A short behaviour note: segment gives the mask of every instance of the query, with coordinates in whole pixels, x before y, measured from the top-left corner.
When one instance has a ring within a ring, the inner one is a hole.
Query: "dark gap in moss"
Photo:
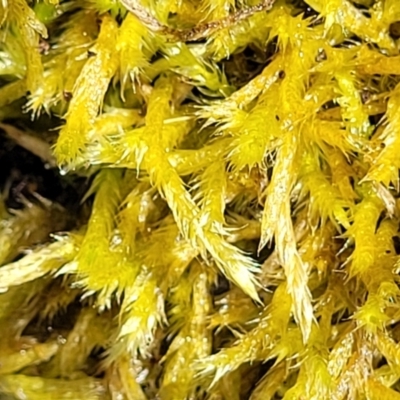
[[[204,95],[201,91],[199,87],[195,86],[192,91],[193,98],[197,98],[198,99],[204,97],[202,98],[207,98],[207,96],[204,96]],[[207,99],[210,100],[211,100],[211,98]]]
[[[242,380],[241,378],[240,393],[240,400],[249,400],[252,391],[255,387],[255,384],[260,374],[259,371],[261,362],[253,362],[251,363],[247,363],[242,365],[239,370],[243,371],[241,374]]]
[[[339,323],[347,320],[352,317],[353,313],[352,311],[351,311],[346,307],[333,314],[331,320],[331,325],[333,326],[339,324]]]
[[[369,121],[372,126],[377,126],[382,119],[384,115],[385,114],[377,114],[375,115],[370,115],[369,117]],[[372,135],[376,132],[374,132],[370,135]]]
[[[155,387],[156,388],[158,392],[162,385],[162,374],[160,373],[159,375],[154,378],[154,385],[153,383],[154,387],[153,389],[151,386],[143,386],[143,389],[149,391],[154,390]]]
[[[390,387],[394,390],[399,392],[400,390],[400,379],[399,379]]]
[[[2,191],[8,186],[8,196],[6,199],[6,206],[13,209],[21,209],[24,207],[20,200],[21,196],[33,201],[32,193],[37,193],[45,198],[60,204],[72,212],[76,212],[79,207],[80,200],[86,188],[85,179],[77,177],[62,177],[56,168],[47,168],[41,159],[13,142],[1,134],[0,137],[0,190]]]
[[[164,57],[161,51],[162,50],[159,50],[155,52],[152,56],[149,61],[149,64],[153,64],[156,61]]]
[[[326,292],[326,291],[328,287],[328,281],[324,282],[324,283],[313,290],[312,289],[312,294],[314,299],[322,298]]]
[[[312,8],[313,7],[307,6],[304,11],[303,14],[303,18],[305,19],[309,19],[313,18],[318,17],[318,13]]]
[[[120,14],[119,14],[115,16],[115,19],[119,26],[121,26],[122,23],[124,19],[124,16]]]
[[[278,37],[274,37],[267,42],[265,50],[265,54],[267,59],[269,60],[275,55],[278,50]]]
[[[268,155],[268,159],[266,159],[266,164],[268,167],[266,170],[266,177],[268,182],[270,182],[272,178],[273,170],[273,166],[275,162],[276,156],[276,152],[274,152]]]
[[[353,3],[354,7],[361,11],[364,16],[368,18],[371,18],[371,13],[369,9],[369,6],[362,3],[355,1],[351,2]]]
[[[222,295],[223,294],[230,290],[230,282],[223,276],[219,274],[218,273],[217,282],[218,283],[213,283],[211,286],[210,291],[211,295],[216,296]]]
[[[105,374],[105,370],[100,370],[99,367],[100,363],[104,360],[104,357],[106,353],[106,349],[104,347],[100,346],[96,346],[91,352],[88,357],[86,363],[84,370],[85,373],[90,376],[93,376],[100,379],[104,378]]]
[[[254,388],[258,385],[259,381],[264,377],[266,373],[268,373],[271,368],[273,367],[276,362],[276,358],[273,359],[271,359],[265,362],[260,363],[260,364],[257,381],[256,379],[255,383]]]
[[[304,20],[305,19],[310,19],[313,17],[317,17],[318,13],[308,4],[303,0],[296,0],[292,2],[292,3],[295,8],[293,15],[294,16],[302,15]]]
[[[377,362],[375,364],[375,369],[377,369],[386,365],[388,365],[387,359],[383,356],[381,356]]]
[[[375,234],[383,220],[386,218],[386,212],[384,211],[382,211],[377,221],[375,228]]]
[[[245,85],[250,80],[260,73],[267,64],[268,55],[255,44],[251,44],[244,48],[242,52],[232,55],[228,58],[221,60],[222,70],[224,71],[229,83],[239,88]]]
[[[329,101],[325,103],[321,106],[321,110],[324,110],[325,111],[329,109],[334,108],[337,106],[335,101],[333,100],[329,100]]]
[[[315,61],[319,63],[327,60],[327,55],[324,49],[318,49],[318,52],[315,58]]]
[[[400,237],[398,236],[394,236],[393,238],[392,236],[393,244],[394,248],[397,255],[399,255],[400,253]]]
[[[272,241],[272,243],[266,246],[259,252],[258,251],[259,240],[255,241],[254,241],[256,248],[257,252],[252,255],[255,259],[260,265],[264,263],[270,256],[273,252],[275,248],[275,240]]]
[[[361,100],[363,104],[367,104],[370,101],[372,93],[367,89],[365,88],[361,90],[360,93]]]
[[[261,72],[263,68],[267,65],[268,57],[266,53],[261,49],[258,46],[250,44],[245,50],[243,54],[248,64],[248,70],[251,74],[249,80],[250,80],[260,72]]]
[[[159,348],[159,353],[157,359],[158,357],[161,359],[167,352],[171,343],[172,342],[174,337],[170,335],[165,335],[163,339],[161,340]],[[157,362],[160,360],[156,360],[154,360]]]
[[[51,321],[42,321],[39,315],[34,318],[23,331],[22,336],[33,336],[43,343],[51,337],[63,337],[64,333],[71,331],[74,326],[82,308],[82,303],[77,299],[64,310],[60,310]]]
[[[352,34],[344,39],[343,41],[333,46],[332,47],[332,48],[343,49],[349,49],[359,45],[360,42],[363,42],[363,39],[360,37],[354,34]]]
[[[396,40],[400,38],[400,21],[397,21],[390,24],[389,29],[389,33],[392,38]]]
[[[212,330],[212,336],[213,338],[211,354],[215,354],[219,352],[222,348],[229,346],[236,340],[236,337],[235,337],[230,329],[226,327],[222,327],[222,328],[219,327]]]

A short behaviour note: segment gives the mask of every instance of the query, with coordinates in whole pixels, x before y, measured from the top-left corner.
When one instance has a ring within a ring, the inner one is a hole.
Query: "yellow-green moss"
[[[400,22],[399,0],[136,0],[36,0],[3,0],[0,4],[0,122],[1,138],[0,160],[6,171],[1,179],[0,230],[0,398],[36,400],[266,400],[400,399],[399,223],[400,113],[400,45],[397,26]],[[43,169],[28,171],[32,156]]]

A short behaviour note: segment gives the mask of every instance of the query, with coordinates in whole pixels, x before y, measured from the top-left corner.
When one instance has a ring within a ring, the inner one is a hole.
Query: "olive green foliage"
[[[23,166],[31,154],[59,183],[58,195],[42,193],[43,185],[15,186],[16,172],[2,172],[0,208],[0,397],[9,399],[52,400],[279,400],[400,399],[400,310],[398,229],[400,220],[399,185],[400,151],[400,2],[396,0],[191,0],[1,0],[0,5],[0,125],[3,150],[12,143],[26,153],[12,161]],[[0,150],[0,162],[9,152]]]

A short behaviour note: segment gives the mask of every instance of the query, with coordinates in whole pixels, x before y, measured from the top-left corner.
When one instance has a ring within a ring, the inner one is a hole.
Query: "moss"
[[[400,109],[400,41],[395,28],[400,22],[400,3],[396,0],[263,0],[129,0],[39,1],[9,0],[0,2],[0,166],[0,397],[10,399],[133,400],[400,399],[399,227]]]

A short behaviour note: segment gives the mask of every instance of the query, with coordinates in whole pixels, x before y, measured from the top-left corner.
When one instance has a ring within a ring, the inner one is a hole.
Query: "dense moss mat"
[[[399,183],[400,146],[400,1],[396,0],[184,0],[2,0],[0,8],[0,399],[22,400],[279,400],[400,399]]]

